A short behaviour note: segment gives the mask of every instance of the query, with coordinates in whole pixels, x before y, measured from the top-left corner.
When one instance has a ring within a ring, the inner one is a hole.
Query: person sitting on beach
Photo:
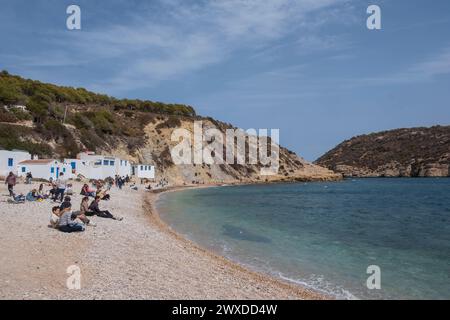
[[[52,188],[48,191],[49,195],[50,198],[54,199],[55,196],[57,191],[57,187],[56,184],[52,183],[50,183],[51,187]]]
[[[26,200],[30,202],[38,201],[42,201],[43,198],[37,194],[37,190],[36,189],[32,189],[26,196]]]
[[[103,184],[100,180],[95,180],[94,179],[93,184],[96,188],[98,190],[100,190],[102,188]]]
[[[37,196],[42,199],[46,199],[50,196],[48,194],[44,192],[44,184],[41,183],[37,192]]]
[[[80,193],[81,195],[91,197],[95,197],[96,193],[95,190],[91,189],[88,185],[89,184],[84,184],[82,188]]]
[[[97,190],[96,196],[100,197],[101,200],[106,200],[106,201],[110,200],[110,196],[107,192],[102,190],[103,189],[98,189],[98,192]]]
[[[91,206],[89,204],[89,200],[90,200],[88,196],[85,196],[82,200],[80,206],[80,213],[84,214],[86,216],[93,216],[96,214],[88,208]]]
[[[71,202],[71,198],[69,196],[65,196],[63,201],[60,206],[60,210],[62,210],[69,207],[72,207]]]
[[[115,220],[121,221],[123,219],[121,218],[117,218],[112,215],[109,211],[105,210],[100,210],[99,207],[99,203],[101,200],[102,199],[98,196],[96,196],[94,201],[92,201],[92,202],[88,208],[89,211],[94,213],[96,216],[104,218],[109,218]]]
[[[81,210],[77,212],[73,212],[74,215],[86,225],[95,226],[95,224],[90,221],[87,217],[84,211],[82,210]],[[59,207],[61,211],[67,208],[72,208],[71,199],[68,195],[64,198],[64,202]]]
[[[67,189],[66,187],[65,194],[68,195],[73,195],[73,191],[72,189],[73,185],[71,184],[67,184]]]
[[[59,225],[58,229],[63,232],[67,233],[78,232],[82,232],[86,229],[85,228],[84,224],[76,221],[77,217],[77,215],[72,213],[71,207],[69,207],[62,210],[59,221]]]
[[[50,222],[49,227],[57,229],[59,225],[60,214],[61,212],[60,207],[56,206],[52,208],[52,212],[50,218]]]

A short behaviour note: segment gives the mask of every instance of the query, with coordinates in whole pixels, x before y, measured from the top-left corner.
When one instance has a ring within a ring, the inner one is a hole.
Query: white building
[[[133,167],[132,174],[141,179],[155,179],[155,166],[149,165],[140,164],[138,165],[134,165]]]
[[[21,161],[18,165],[18,177],[25,177],[28,172],[30,172],[34,178],[49,180],[51,178],[54,180],[58,178],[62,172],[66,178],[73,178],[74,176],[71,171],[70,164],[56,160],[52,159],[40,159],[38,160],[29,160]]]
[[[99,155],[89,152],[85,152],[78,155],[77,159],[66,159],[65,161],[70,165],[72,174],[76,176],[81,175],[88,179],[105,179],[109,177],[113,178],[117,175],[124,176],[131,175],[131,164],[128,160],[124,160],[116,157]]]
[[[17,166],[19,162],[26,160],[30,160],[32,159],[31,154],[25,151],[15,150],[10,151],[6,150],[0,150],[0,176],[6,176],[10,173],[8,172],[14,172],[12,173],[17,174]]]

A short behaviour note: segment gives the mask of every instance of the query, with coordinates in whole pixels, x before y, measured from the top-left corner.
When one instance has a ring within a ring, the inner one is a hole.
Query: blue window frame
[[[26,167],[22,167],[21,170],[22,173],[25,173],[26,171]]]
[[[52,166],[50,170],[51,174],[54,174],[55,170],[54,166],[53,168]]]
[[[8,158],[8,166],[11,167],[13,166],[14,162],[13,158]]]
[[[71,167],[74,171],[76,168],[76,162],[71,162]]]
[[[66,168],[63,168],[63,173],[67,172],[66,171]]]

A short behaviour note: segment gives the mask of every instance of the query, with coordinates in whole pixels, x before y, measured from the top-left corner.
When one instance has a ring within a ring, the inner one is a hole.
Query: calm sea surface
[[[178,232],[202,246],[258,271],[266,273],[343,298],[384,299],[450,299],[450,179],[358,179],[336,182],[222,187],[190,190],[163,194],[157,204],[162,219]],[[381,289],[368,290],[367,285],[367,268],[372,265],[379,266],[381,273]]]

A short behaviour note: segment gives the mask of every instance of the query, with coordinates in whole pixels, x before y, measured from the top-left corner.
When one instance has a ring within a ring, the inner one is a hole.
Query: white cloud
[[[89,87],[112,92],[147,86],[191,72],[195,72],[207,66],[221,62],[227,59],[234,53],[240,50],[260,48],[266,48],[278,40],[307,26],[309,35],[298,37],[300,46],[313,46],[319,49],[326,49],[336,44],[334,39],[320,39],[311,32],[311,26],[318,23],[308,24],[314,14],[338,4],[348,3],[348,0],[219,0],[202,1],[162,0],[158,2],[165,16],[157,16],[151,10],[138,12],[124,24],[111,25],[92,31],[87,29],[73,35],[67,41],[67,32],[64,36],[54,35],[62,46],[70,47],[74,57],[81,57],[81,63],[86,62],[86,66],[113,61],[110,67],[112,72],[108,80],[100,80]],[[66,61],[58,55],[48,52],[49,59],[59,63]],[[326,23],[327,19],[336,18],[331,14],[321,16],[320,24]]]
[[[450,48],[446,48],[443,52],[420,63],[412,68],[411,67],[411,72],[428,77],[433,77],[439,75],[446,74],[450,74]]]
[[[442,51],[442,52],[429,57],[403,70],[389,74],[378,76],[362,78],[363,79],[351,79],[343,82],[350,86],[373,85],[401,84],[405,84],[417,82],[424,82],[433,80],[436,76],[450,74],[450,47],[448,47]]]

